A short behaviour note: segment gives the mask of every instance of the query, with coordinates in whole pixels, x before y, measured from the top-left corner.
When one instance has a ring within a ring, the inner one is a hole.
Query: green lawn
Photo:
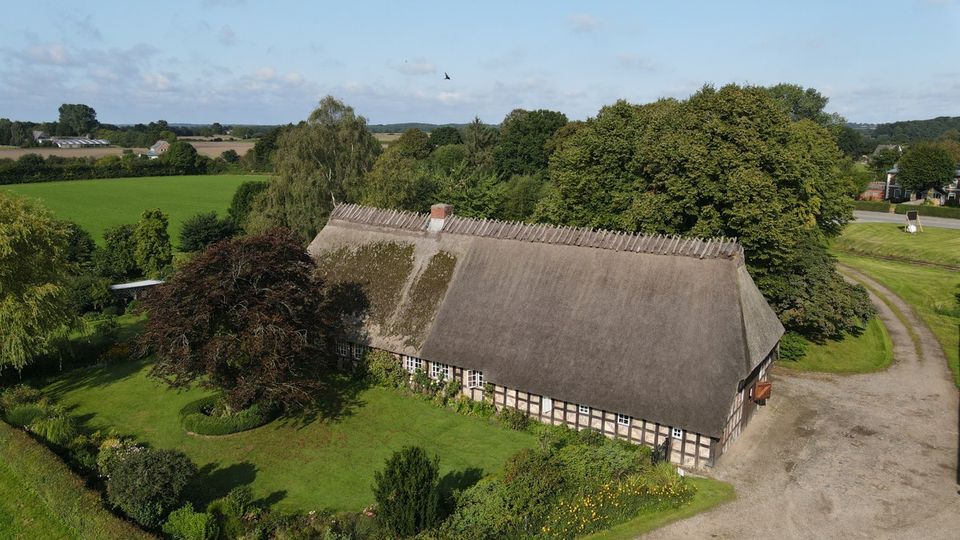
[[[587,536],[584,540],[624,540],[631,539],[672,522],[684,519],[732,500],[736,497],[733,486],[727,483],[707,478],[690,477],[690,481],[696,485],[697,493],[690,502],[678,508],[663,512],[648,513],[641,515],[634,519],[600,532]]]
[[[848,336],[841,341],[833,341],[829,340],[822,344],[810,343],[806,356],[798,361],[782,361],[777,364],[795,370],[837,373],[866,373],[885,369],[892,361],[892,342],[885,328],[878,318],[873,318],[860,336]]]
[[[60,539],[77,538],[70,531],[35,493],[20,481],[4,462],[0,460],[0,539]]]
[[[391,453],[405,445],[419,445],[440,457],[441,473],[447,486],[463,485],[466,479],[476,480],[481,475],[498,470],[509,456],[522,448],[536,444],[533,435],[512,431],[485,420],[465,416],[383,388],[360,389],[353,395],[344,395],[336,420],[277,421],[255,430],[222,437],[189,436],[179,425],[178,411],[186,403],[206,394],[200,390],[172,391],[147,378],[148,363],[130,362],[113,366],[70,372],[45,388],[94,428],[113,427],[157,447],[176,448],[185,452],[203,469],[189,495],[200,503],[222,495],[237,485],[250,484],[255,494],[280,509],[308,511],[316,509],[359,510],[373,502],[371,486],[374,473]]]
[[[834,250],[853,254],[892,257],[908,260],[960,266],[960,230],[930,227],[926,227],[922,233],[910,234],[903,231],[901,225],[886,223],[854,223],[846,226],[842,235],[832,241],[831,246]]]
[[[954,296],[960,285],[960,273],[955,271],[900,262],[881,260],[839,253],[838,257],[840,261],[868,275],[905,300],[933,332],[945,353],[958,386],[960,386],[960,351],[958,351],[958,334],[960,334],[960,312]]]
[[[181,224],[187,218],[199,212],[214,210],[223,215],[228,207],[235,190],[242,182],[266,179],[261,175],[211,175],[207,176],[178,176],[105,179],[8,185],[0,187],[16,194],[38,199],[58,217],[76,222],[93,236],[97,242],[101,242],[103,230],[108,227],[126,223],[134,223],[145,209],[159,208],[168,214],[170,221],[170,235],[174,245],[178,243]]]

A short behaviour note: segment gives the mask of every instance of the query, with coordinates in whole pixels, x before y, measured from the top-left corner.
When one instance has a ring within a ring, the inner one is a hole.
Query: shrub
[[[508,407],[501,407],[496,414],[496,418],[504,425],[512,429],[519,431],[523,431],[527,429],[530,424],[530,420],[524,413],[517,409]]]
[[[416,392],[433,395],[434,390],[434,381],[429,377],[425,371],[421,369],[417,369],[413,374],[411,380],[413,388]]]
[[[215,540],[219,535],[219,530],[215,518],[211,514],[194,511],[192,504],[188,502],[182,507],[170,513],[169,517],[162,527],[163,532],[175,539],[182,540]]]
[[[130,455],[134,453],[145,451],[145,448],[129,438],[117,437],[109,437],[100,444],[96,460],[96,468],[99,475],[104,478],[109,478],[116,464],[125,459]]]
[[[578,436],[578,432],[565,426],[559,426],[542,424],[538,423],[534,428],[539,444],[541,450],[550,451],[557,450],[571,444],[579,442]]]
[[[464,395],[458,395],[454,403],[454,408],[458,413],[470,416],[476,416],[482,418],[489,418],[496,414],[496,409],[494,405],[487,401],[476,401]]]
[[[602,483],[618,480],[649,469],[652,465],[651,456],[652,452],[648,447],[629,444],[616,444],[621,441],[607,440],[604,444],[596,445],[577,444],[566,446],[557,452],[557,458],[563,467],[566,481],[570,484],[582,488],[594,487]]]
[[[199,251],[214,243],[234,236],[237,230],[233,220],[227,217],[219,219],[215,211],[205,213],[199,213],[188,218],[183,222],[180,234],[180,247],[183,251],[190,252]]]
[[[248,486],[240,486],[233,489],[225,496],[210,503],[207,508],[207,512],[214,515],[220,523],[224,538],[238,538],[244,535],[244,524],[243,520],[253,500],[252,492]]]
[[[898,214],[906,214],[907,211],[918,211],[919,215],[924,216],[936,217],[955,218],[960,219],[960,208],[941,206],[917,205],[897,204],[895,211]]]
[[[393,356],[389,352],[373,349],[366,354],[364,359],[368,375],[373,384],[384,387],[401,389],[407,386],[408,375]]]
[[[19,427],[27,427],[44,414],[44,407],[37,403],[22,403],[5,410],[4,418],[11,425]]]
[[[29,424],[29,430],[48,442],[56,446],[65,446],[73,440],[79,433],[76,420],[62,409],[58,408],[50,408]]]
[[[143,526],[150,528],[158,527],[163,521],[167,514],[178,505],[184,488],[197,471],[196,466],[184,453],[173,450],[162,450],[144,449],[130,454],[123,459],[117,460],[111,469],[107,485],[107,495],[110,502]]]
[[[273,408],[256,404],[240,411],[229,413],[222,412],[217,410],[222,404],[222,399],[217,396],[210,396],[189,403],[182,408],[180,412],[181,423],[186,431],[197,434],[216,436],[225,435],[250,430],[268,423],[273,417]]]
[[[596,446],[606,443],[608,439],[599,430],[588,428],[579,431],[577,435],[578,439],[581,444]]]
[[[791,332],[787,332],[783,337],[780,344],[779,357],[781,360],[792,361],[798,361],[804,358],[806,354],[809,342],[804,338],[798,334]]]
[[[4,390],[0,395],[0,410],[6,411],[18,405],[38,402],[42,397],[42,393],[38,390],[27,385],[19,384]]]
[[[430,459],[421,447],[404,447],[387,459],[383,470],[374,472],[374,493],[378,506],[378,519],[387,530],[399,536],[412,536],[433,526],[438,520],[439,496],[439,458]]]
[[[503,484],[491,476],[462,491],[457,497],[456,509],[452,516],[444,522],[439,531],[439,536],[443,538],[490,540],[520,537],[519,530],[523,522],[523,517],[515,513],[511,508]]]
[[[542,515],[549,508],[549,501],[564,488],[565,482],[560,462],[550,453],[524,448],[508,459],[504,467],[502,480],[511,508],[522,515],[534,517]]]
[[[882,212],[889,212],[890,207],[890,203],[881,201],[870,201],[856,200],[854,203],[854,210],[860,210]]]

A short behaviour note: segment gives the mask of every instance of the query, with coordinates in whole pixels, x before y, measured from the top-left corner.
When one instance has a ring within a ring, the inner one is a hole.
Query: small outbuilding
[[[733,238],[701,239],[636,234],[457,217],[448,205],[435,205],[429,215],[340,204],[308,248],[328,282],[350,286],[361,292],[368,306],[362,317],[344,321],[347,328],[336,350],[343,359],[359,359],[369,347],[390,351],[409,373],[421,370],[434,379],[458,379],[467,397],[517,409],[541,422],[596,430],[610,436],[664,450],[671,461],[690,467],[712,466],[744,428],[757,406],[770,397],[767,369],[776,358],[783,327],[747,272],[742,248]]]

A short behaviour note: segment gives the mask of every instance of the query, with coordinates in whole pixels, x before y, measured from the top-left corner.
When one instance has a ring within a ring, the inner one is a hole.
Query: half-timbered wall
[[[738,437],[749,421],[756,409],[756,404],[752,401],[755,384],[759,381],[766,381],[769,367],[778,356],[778,346],[755,369],[741,384],[731,406],[729,414],[721,437],[718,442],[718,450],[716,457],[722,455],[733,441]]]
[[[498,408],[508,407],[518,409],[534,419],[547,424],[564,425],[577,430],[589,428],[596,430],[611,438],[616,438],[656,448],[663,444],[666,439],[670,438],[670,461],[683,467],[700,468],[713,465],[715,461],[714,451],[717,446],[717,439],[684,430],[678,427],[674,433],[674,427],[613,412],[596,409],[588,405],[568,402],[498,385],[493,381],[483,381],[493,383],[493,403]],[[452,377],[462,382],[462,393],[471,399],[479,401],[484,399],[484,389],[482,384],[478,387],[470,387],[470,370],[449,364]],[[359,359],[368,348],[362,345],[340,344],[337,348],[338,355],[345,361]],[[422,371],[431,374],[431,361],[420,360]],[[403,367],[407,357],[391,352]],[[546,410],[545,403],[553,402],[550,410]]]

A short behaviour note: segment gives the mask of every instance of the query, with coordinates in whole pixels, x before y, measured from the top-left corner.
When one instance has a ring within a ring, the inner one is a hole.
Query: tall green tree
[[[267,189],[267,182],[263,181],[247,181],[238,186],[231,200],[231,204],[228,210],[228,215],[239,228],[243,228],[249,214],[256,198]]]
[[[765,88],[767,93],[787,112],[794,121],[805,119],[823,125],[828,125],[832,123],[832,117],[823,111],[829,100],[813,87],[804,89],[801,85],[784,83]]]
[[[374,495],[378,504],[378,519],[387,530],[398,537],[412,537],[436,524],[439,520],[439,461],[436,457],[430,458],[422,447],[411,446],[402,448],[387,459],[383,470],[374,472]]]
[[[166,270],[172,262],[172,249],[168,231],[168,219],[165,213],[158,209],[143,211],[134,231],[136,246],[134,251],[138,267],[147,275],[151,277],[160,277]]]
[[[179,239],[179,246],[182,251],[193,252],[202,250],[214,243],[232,237],[237,231],[234,221],[228,217],[219,218],[215,211],[199,213],[188,218],[183,222]]]
[[[463,141],[459,130],[452,126],[443,126],[436,128],[430,132],[430,142],[434,148],[438,148],[442,146],[456,144],[461,144]]]
[[[946,149],[935,143],[924,142],[916,144],[910,147],[899,160],[897,178],[898,183],[908,189],[925,190],[932,188],[942,188],[954,178],[957,164]]]
[[[84,135],[92,132],[100,125],[96,118],[96,111],[92,108],[84,104],[62,104],[59,108],[59,117],[58,124],[63,127],[68,131],[67,135]]]
[[[855,180],[846,173],[844,159],[829,130],[807,119],[795,121],[765,89],[731,85],[718,89],[707,86],[685,101],[663,100],[639,107],[622,101],[603,109],[561,142],[551,161],[549,195],[538,205],[538,218],[569,225],[707,237],[737,237],[744,248],[747,265],[758,285],[788,328],[801,330],[813,339],[839,336],[865,322],[857,315],[870,312],[865,293],[842,282],[831,260],[812,258],[809,253],[824,253],[823,240],[840,233],[842,226],[852,219],[852,200],[857,188]],[[826,272],[831,279],[812,279]]]
[[[467,151],[468,159],[473,166],[478,167],[485,167],[491,165],[493,157],[492,153],[498,139],[499,134],[496,129],[486,125],[481,121],[479,117],[475,117],[473,121],[464,128],[463,135],[464,144]]]
[[[885,180],[887,172],[900,160],[901,153],[898,149],[892,148],[882,148],[871,155],[869,162],[870,169],[873,171],[875,180],[881,181]]]
[[[248,221],[247,228],[252,232],[262,232],[277,226],[287,227],[304,241],[312,239],[326,221],[335,198],[338,202],[358,197],[363,176],[370,170],[381,150],[381,145],[366,128],[367,121],[350,107],[328,95],[311,114],[307,122],[284,132],[278,142],[274,163],[275,177]]]
[[[85,230],[77,224],[72,222],[65,222],[64,224],[68,233],[68,239],[66,257],[69,262],[80,267],[88,267],[92,262],[93,256],[96,249],[96,245],[91,235]]]
[[[198,152],[193,145],[185,141],[176,141],[171,143],[169,149],[163,154],[162,160],[176,167],[182,172],[187,173],[196,171],[197,165]]]
[[[97,274],[116,282],[128,280],[143,275],[136,261],[136,248],[137,242],[134,234],[135,226],[131,224],[124,224],[107,228],[104,232],[104,244],[103,248],[96,250],[93,259]]]
[[[532,175],[544,171],[548,165],[549,155],[547,143],[560,128],[567,124],[567,118],[563,113],[546,110],[528,111],[517,109],[507,115],[500,127],[500,136],[494,151],[494,161],[498,172],[505,177],[513,175]]]
[[[71,266],[67,259],[69,232],[62,222],[55,220],[47,210],[34,202],[14,197],[0,191],[0,369],[8,367],[20,370],[38,356],[48,352],[56,338],[61,337],[75,320],[69,305],[68,282]]]

